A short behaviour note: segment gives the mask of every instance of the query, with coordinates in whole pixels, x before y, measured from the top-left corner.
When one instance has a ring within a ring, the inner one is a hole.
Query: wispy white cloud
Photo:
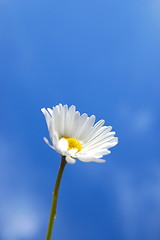
[[[5,240],[14,240],[26,238],[30,239],[31,238],[36,238],[39,232],[42,225],[40,213],[36,202],[35,196],[32,196],[32,192],[30,192],[28,185],[24,190],[23,188],[25,184],[23,184],[22,176],[17,173],[20,172],[17,168],[22,167],[15,164],[14,159],[21,155],[24,156],[26,161],[27,154],[23,152],[23,148],[22,148],[20,143],[14,142],[6,141],[5,137],[0,137],[0,150],[1,148],[0,155],[1,164],[0,173],[0,187],[1,191],[0,206],[0,237]],[[20,183],[17,187],[16,183]]]
[[[133,137],[136,133],[136,137],[138,133],[138,135],[142,135],[148,133],[149,130],[150,132],[154,124],[156,116],[153,110],[147,107],[143,108],[144,107],[131,107],[130,105],[126,104],[122,104],[117,108],[118,110],[118,115],[123,124],[127,130],[129,134],[133,134]]]
[[[4,240],[15,240],[19,239],[28,238],[28,239],[32,237],[36,238],[37,235],[39,231],[41,223],[40,222],[40,217],[36,211],[36,208],[33,203],[31,205],[30,201],[19,199],[12,199],[7,207],[1,211],[3,220],[1,231],[1,234]]]
[[[144,133],[148,131],[150,128],[151,130],[152,125],[154,121],[154,119],[153,112],[148,109],[141,109],[143,110],[139,110],[133,114],[133,118],[131,122],[132,129],[137,132]]]

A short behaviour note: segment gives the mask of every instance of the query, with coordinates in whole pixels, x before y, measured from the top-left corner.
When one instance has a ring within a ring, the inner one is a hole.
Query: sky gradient
[[[51,107],[61,103],[70,105],[74,104],[81,113],[94,114],[97,120],[104,119],[107,125],[112,125],[120,144],[111,149],[111,154],[104,158],[108,161],[102,164],[77,162],[73,165],[67,165],[62,181],[59,198],[56,222],[53,237],[60,240],[74,239],[79,240],[97,239],[106,240],[160,240],[160,167],[159,128],[160,116],[160,5],[159,0],[148,0],[132,1],[128,0],[96,1],[72,1],[0,0],[0,85],[1,113],[0,136],[0,189],[1,193],[0,204],[0,240],[26,240],[45,239],[51,202],[52,192],[60,161],[60,156],[46,145],[43,140],[44,136],[48,138],[48,132],[44,117],[40,110],[43,107]]]

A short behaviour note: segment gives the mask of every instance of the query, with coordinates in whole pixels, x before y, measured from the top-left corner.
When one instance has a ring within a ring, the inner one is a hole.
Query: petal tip
[[[66,159],[67,163],[72,164],[73,164],[77,161],[75,159],[69,156],[67,156]]]

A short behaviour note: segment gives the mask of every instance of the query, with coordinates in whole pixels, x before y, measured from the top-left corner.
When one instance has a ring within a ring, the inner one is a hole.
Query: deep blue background
[[[160,130],[160,115],[159,111],[160,97],[160,2],[156,0],[146,0],[132,1],[128,0],[116,1],[93,0],[87,1],[82,0],[70,1],[10,0],[0,0],[0,101],[1,105],[0,146],[0,240],[26,240],[45,239],[51,201],[51,195],[60,161],[60,157],[43,142],[43,137],[48,135],[45,120],[40,110],[41,107],[51,107],[60,103],[70,105],[74,104],[81,113],[96,114],[97,120],[106,119],[106,125],[112,125],[119,138],[119,144],[112,149],[111,155],[106,156],[107,163],[103,164],[77,162],[75,165],[67,165],[62,182],[58,205],[58,210],[54,233],[55,239],[64,240],[89,240],[107,239],[112,240],[160,240],[160,160],[159,140]]]

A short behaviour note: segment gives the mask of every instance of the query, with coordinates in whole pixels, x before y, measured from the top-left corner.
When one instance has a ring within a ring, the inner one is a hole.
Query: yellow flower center
[[[78,149],[78,152],[82,150],[82,145],[81,144],[77,139],[69,137],[62,137],[68,141],[68,150],[74,149]]]

